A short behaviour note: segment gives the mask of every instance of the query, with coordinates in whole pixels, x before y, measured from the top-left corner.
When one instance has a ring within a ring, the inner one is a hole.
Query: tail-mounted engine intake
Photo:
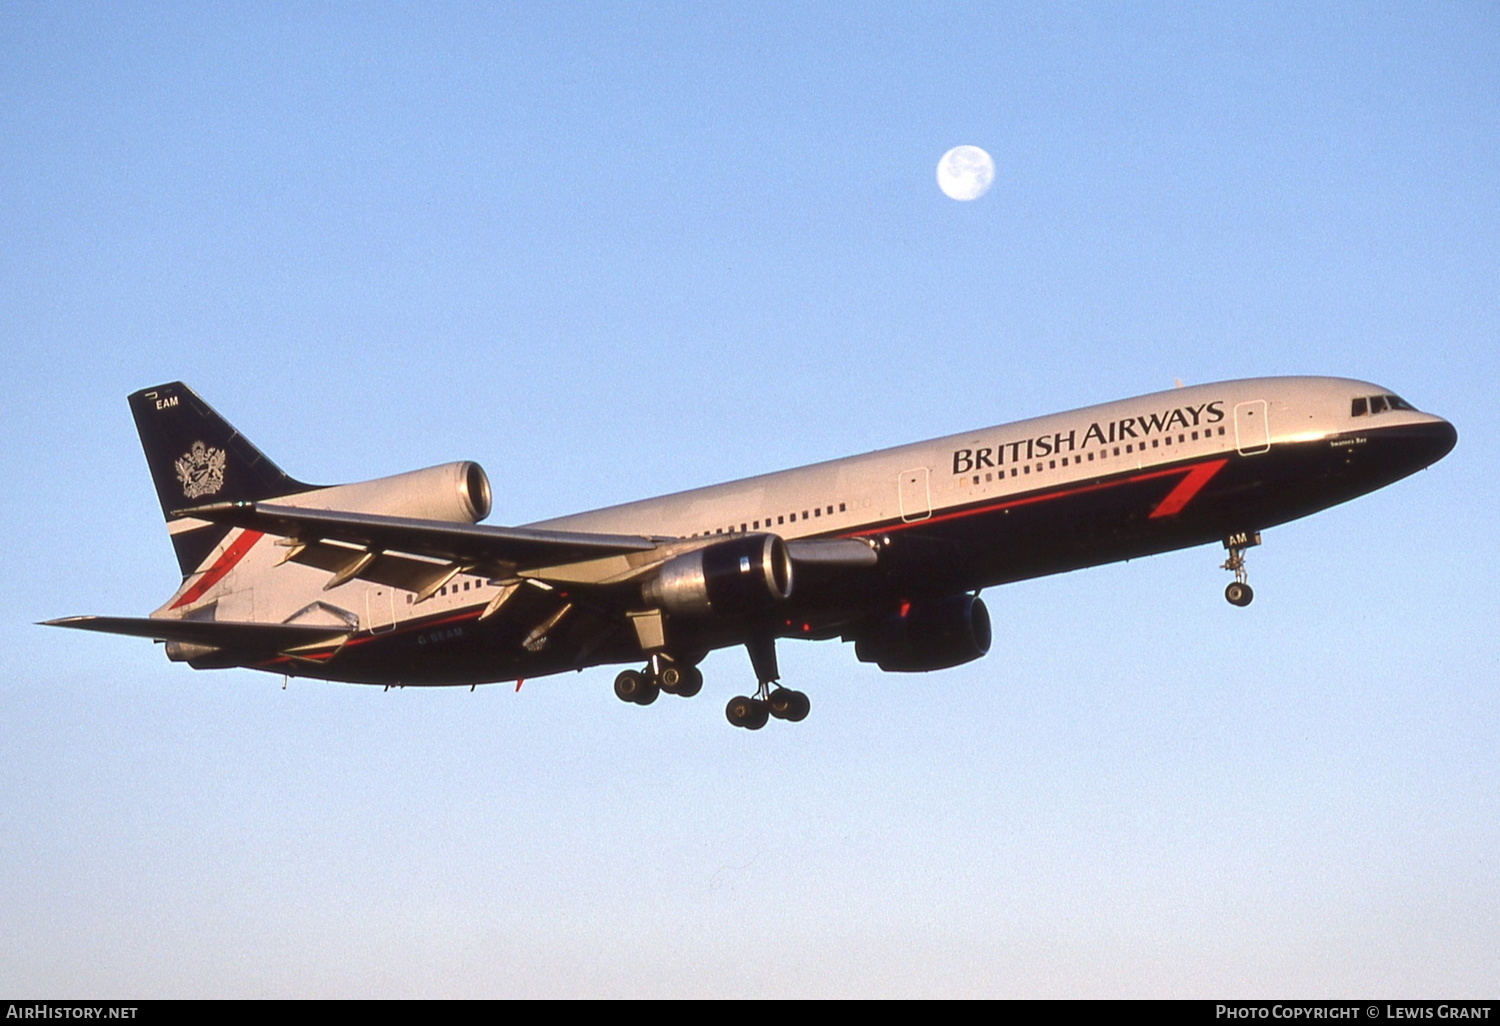
[[[789,599],[793,584],[792,565],[784,541],[776,535],[751,534],[715,544],[675,557],[664,564],[656,577],[643,586],[643,597],[647,603],[672,613],[691,616],[732,615],[762,610]]]
[[[487,516],[491,507],[491,487],[484,470],[475,462],[459,461],[378,479],[312,490],[276,499],[280,504],[318,509],[329,509],[436,520],[457,523],[475,523]]]
[[[876,663],[882,670],[893,672],[919,672],[949,668],[980,658],[989,650],[992,636],[990,619],[985,604],[977,596],[962,594],[939,599],[904,605],[900,611],[872,622],[855,635],[856,655],[860,661]]]

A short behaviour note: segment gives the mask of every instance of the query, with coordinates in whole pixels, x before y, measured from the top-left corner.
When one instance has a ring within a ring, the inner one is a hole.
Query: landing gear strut
[[[1236,579],[1225,588],[1225,599],[1235,606],[1246,607],[1252,602],[1254,595],[1252,588],[1248,585],[1244,549],[1261,544],[1260,532],[1243,532],[1229,536],[1223,543],[1229,554],[1220,568],[1233,572]]]
[[[726,717],[732,725],[758,731],[772,716],[790,722],[798,722],[806,718],[810,710],[810,701],[805,693],[778,686],[779,673],[773,639],[770,635],[761,635],[748,640],[747,647],[758,682],[755,696],[735,696],[726,707]]]

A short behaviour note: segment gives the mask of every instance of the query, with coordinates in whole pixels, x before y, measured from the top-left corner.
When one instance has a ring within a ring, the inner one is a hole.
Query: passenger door
[[[898,478],[898,492],[902,521],[909,522],[923,520],[931,517],[930,484],[930,470],[926,466],[903,471]]]
[[[1234,415],[1237,449],[1242,456],[1267,452],[1270,447],[1270,437],[1268,417],[1268,403],[1264,400],[1254,400],[1236,404]]]

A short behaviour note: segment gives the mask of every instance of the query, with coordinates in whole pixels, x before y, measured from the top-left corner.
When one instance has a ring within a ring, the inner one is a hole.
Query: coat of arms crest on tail
[[[226,456],[222,449],[206,446],[202,441],[196,441],[189,451],[175,461],[176,474],[183,487],[185,498],[192,499],[217,493],[223,487]]]

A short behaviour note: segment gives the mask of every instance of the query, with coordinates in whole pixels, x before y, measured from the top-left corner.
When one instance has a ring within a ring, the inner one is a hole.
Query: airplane
[[[1458,441],[1454,426],[1372,383],[1329,377],[1267,377],[1185,387],[515,527],[480,524],[491,512],[492,486],[478,463],[463,461],[356,483],[321,488],[290,477],[180,381],[141,390],[128,399],[182,575],[178,590],[147,618],[74,616],[46,624],[149,638],[164,643],[167,657],[199,669],[241,667],[324,680],[400,687],[508,682],[607,664],[633,663],[614,680],[617,697],[644,707],[664,693],[691,698],[705,683],[697,664],[713,649],[745,646],[757,683],[754,693],[731,698],[725,716],[735,726],[758,731],[771,717],[795,723],[811,710],[807,694],[781,685],[775,642],[790,638],[852,641],[856,658],[895,673],[951,668],[986,655],[993,635],[981,588],[1215,542],[1226,549],[1227,601],[1239,607],[1252,602],[1244,556],[1265,530],[1383,487],[1441,460]]]

